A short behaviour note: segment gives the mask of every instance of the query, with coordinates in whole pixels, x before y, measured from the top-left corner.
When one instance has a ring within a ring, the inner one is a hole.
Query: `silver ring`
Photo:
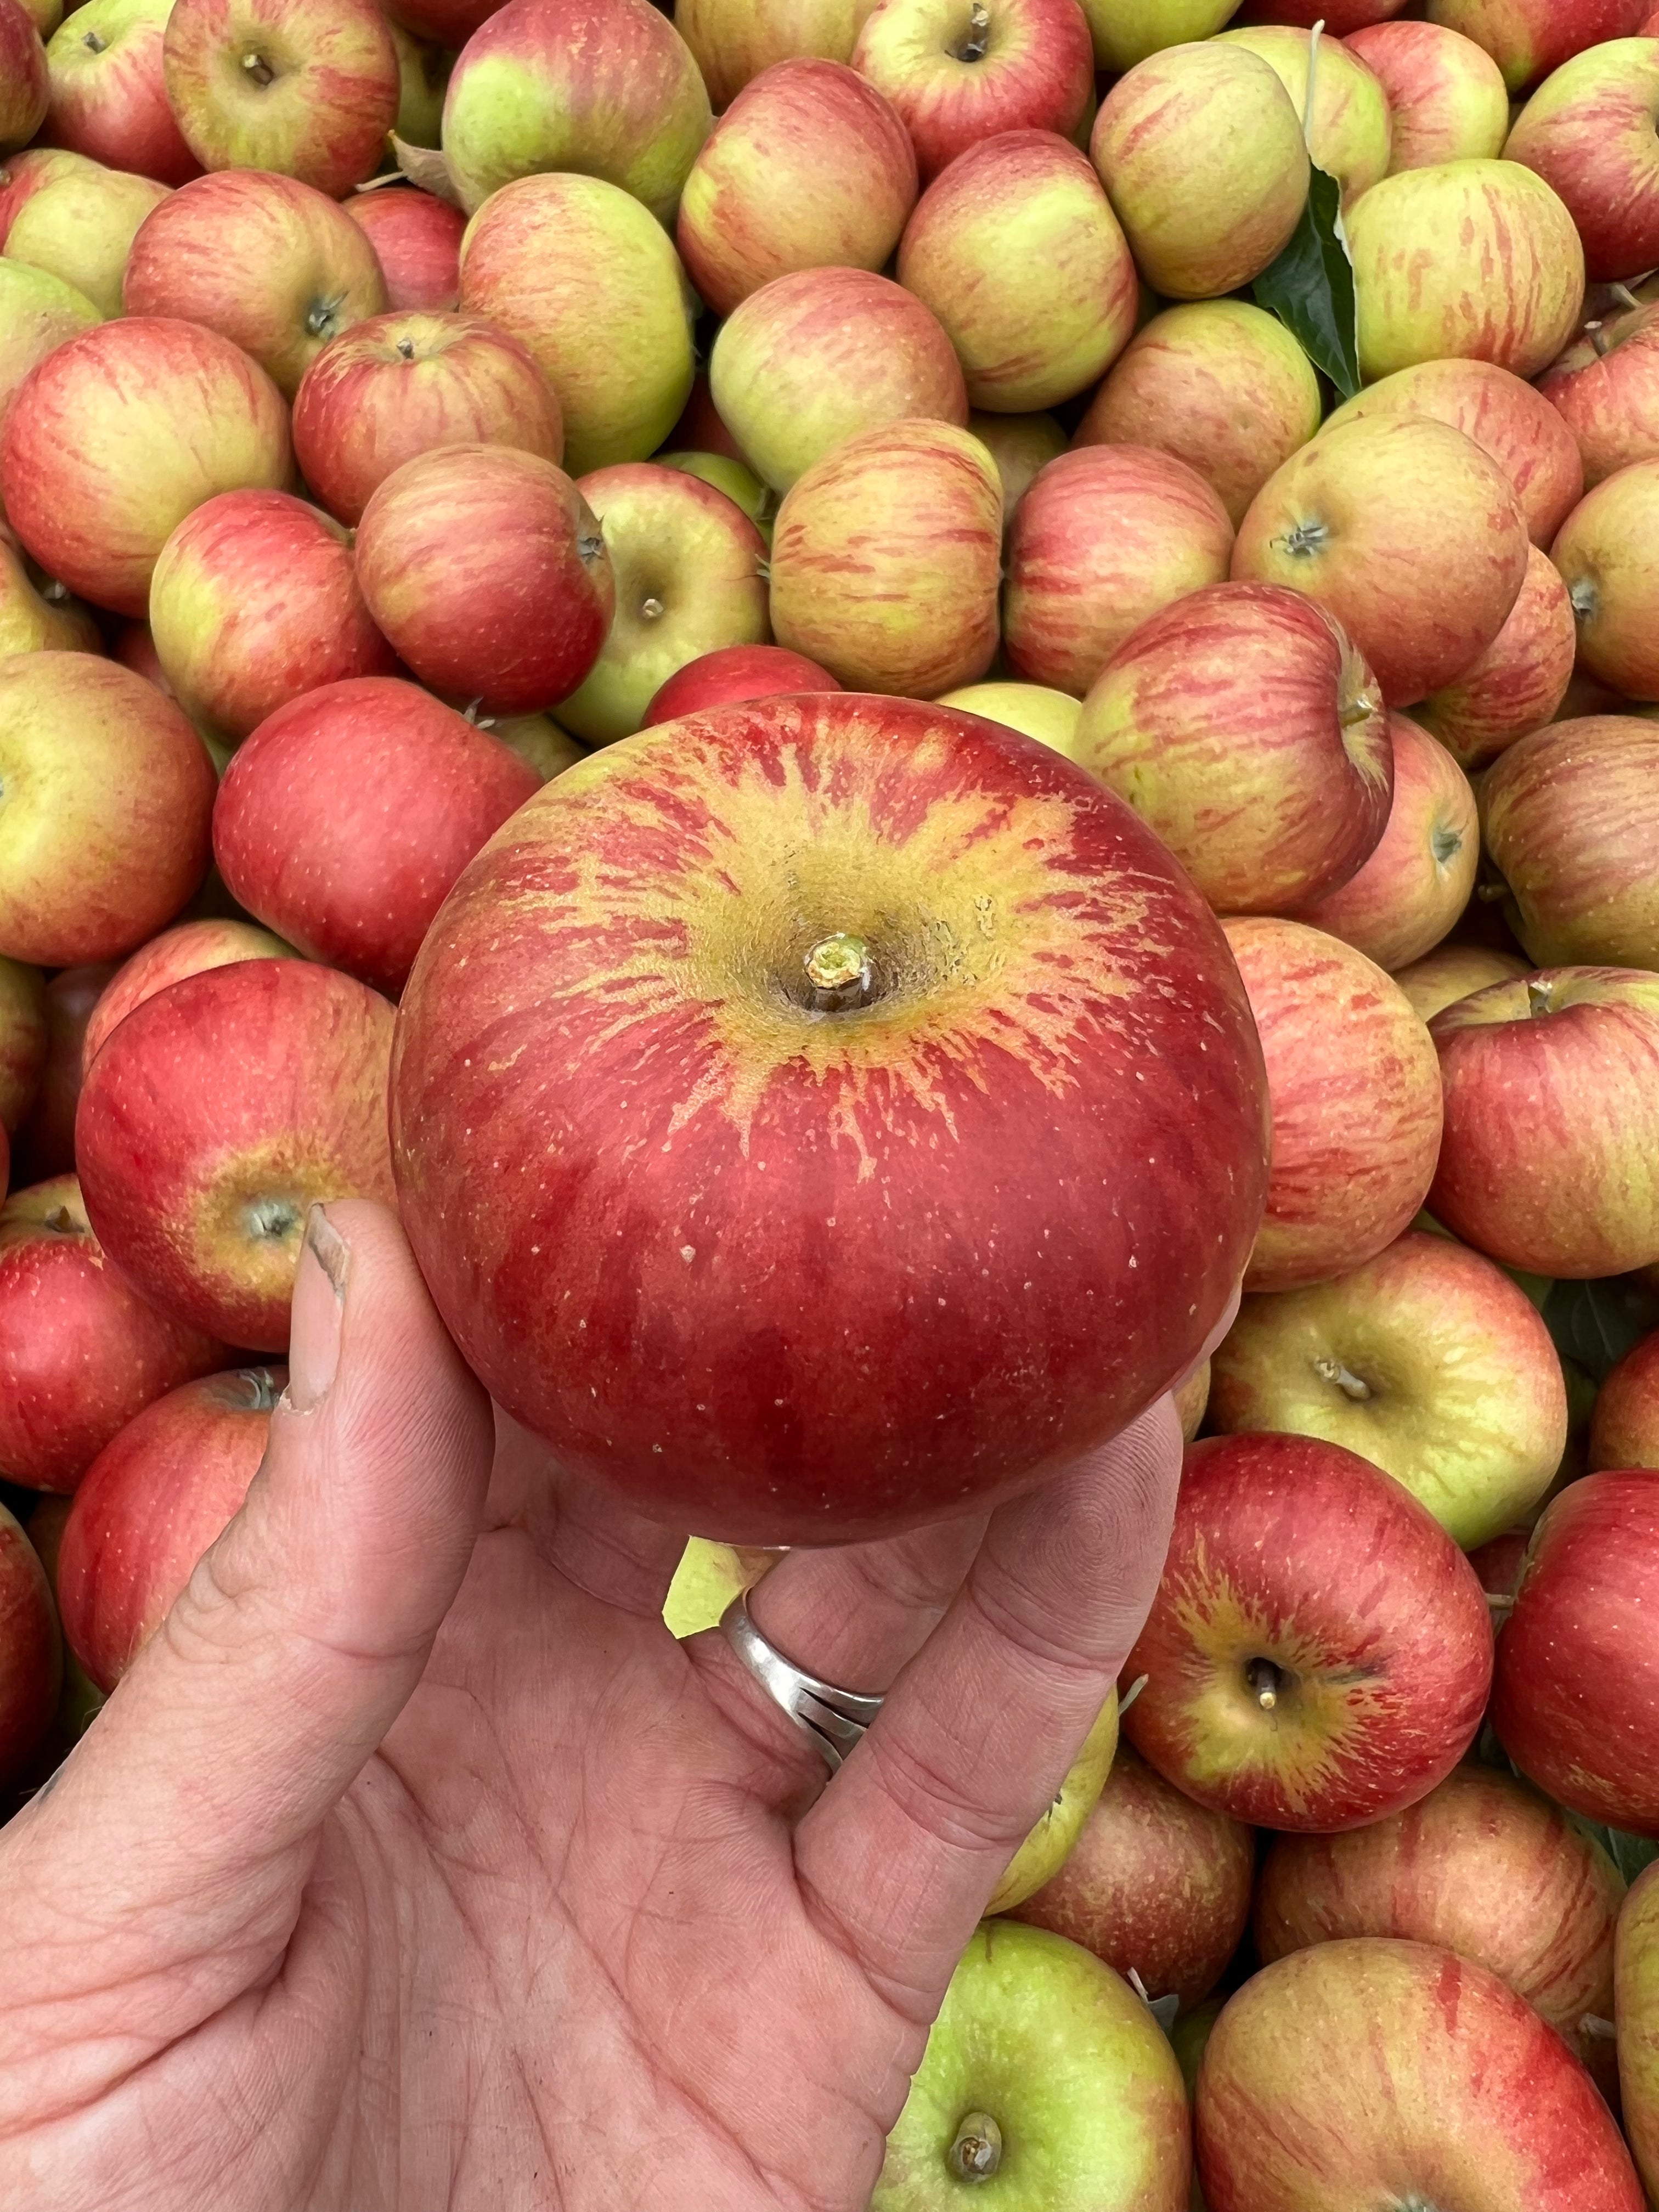
[[[769,1644],[751,1620],[744,1594],[739,1592],[723,1613],[720,1626],[732,1650],[775,1704],[817,1745],[833,1776],[868,1729],[883,1705],[881,1696],[851,1692],[810,1675]]]

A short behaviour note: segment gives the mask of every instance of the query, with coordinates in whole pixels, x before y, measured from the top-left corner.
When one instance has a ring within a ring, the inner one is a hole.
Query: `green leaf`
[[[1360,389],[1355,284],[1340,211],[1340,188],[1334,179],[1315,167],[1309,196],[1296,232],[1278,258],[1256,279],[1252,289],[1256,303],[1279,318],[1345,401],[1356,396]]]
[[[1559,1353],[1583,1366],[1599,1387],[1613,1366],[1644,1336],[1659,1326],[1659,1297],[1638,1277],[1624,1277],[1596,1280],[1555,1282],[1544,1301],[1541,1312]]]

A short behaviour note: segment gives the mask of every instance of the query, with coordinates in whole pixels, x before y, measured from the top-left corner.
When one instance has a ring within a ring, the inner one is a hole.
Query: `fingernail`
[[[289,1384],[284,1396],[290,1409],[301,1413],[312,1412],[323,1401],[333,1382],[339,1359],[350,1255],[349,1247],[319,1203],[309,1210],[293,1299]]]

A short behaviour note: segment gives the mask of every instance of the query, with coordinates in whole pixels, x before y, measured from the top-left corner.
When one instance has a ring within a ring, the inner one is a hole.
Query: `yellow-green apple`
[[[1279,77],[1261,57],[1213,40],[1170,47],[1130,70],[1106,95],[1091,133],[1090,150],[1146,280],[1157,293],[1178,300],[1210,299],[1245,286],[1275,259],[1297,227],[1309,193],[1310,163],[1299,117]]]
[[[1395,714],[1388,718],[1394,775],[1392,801],[1382,838],[1358,871],[1337,889],[1299,907],[1299,918],[1354,946],[1391,973],[1429,951],[1451,932],[1474,890],[1480,846],[1477,804],[1467,776],[1445,747],[1407,717]]]
[[[270,1416],[286,1378],[282,1370],[255,1368],[211,1374],[176,1389],[137,1414],[100,1452],[76,1492],[57,1559],[57,1586],[65,1639],[95,1686],[110,1692],[180,1595],[199,1560],[240,1510],[266,1449]]]
[[[1015,1917],[1080,1944],[1126,1978],[1133,1973],[1152,1999],[1174,1994],[1184,2012],[1209,1995],[1237,1948],[1249,1918],[1256,1859],[1250,1829],[1178,1790],[1127,1745],[1119,1750],[1103,1788],[1066,1861],[1048,1882],[1013,1909]]]
[[[1199,2172],[1209,2212],[1395,2205],[1408,2212],[1448,2204],[1500,2212],[1643,2212],[1644,2195],[1613,2118],[1589,2075],[1538,2014],[1488,1968],[1436,1946],[1377,1936],[1317,1943],[1269,1965],[1230,2001],[1211,2033],[1199,2074],[1195,2122]]]
[[[51,102],[47,128],[53,141],[116,169],[133,171],[171,186],[199,174],[199,166],[185,143],[167,101],[163,73],[163,37],[173,0],[85,0],[52,35],[47,48]]]
[[[1157,315],[1139,331],[1110,369],[1074,432],[1073,444],[1133,444],[1173,454],[1212,483],[1236,528],[1265,481],[1319,430],[1323,405],[1317,377],[1299,343],[1279,319],[1246,301],[1226,299],[1178,306]]]
[[[1438,166],[1464,159],[1496,159],[1502,155],[1510,127],[1510,97],[1501,71],[1486,50],[1462,33],[1431,22],[1388,21],[1376,22],[1349,33],[1345,43],[1377,76],[1388,98],[1392,123],[1389,173]]]
[[[375,315],[330,343],[308,368],[295,400],[292,429],[296,459],[309,489],[340,521],[355,526],[375,489],[404,462],[438,447],[478,443],[511,446],[557,464],[562,458],[563,435],[558,401],[523,343],[480,316],[416,310]]]
[[[1556,357],[1577,326],[1585,294],[1585,258],[1571,215],[1552,188],[1533,172],[1512,161],[1468,159],[1387,176],[1348,208],[1345,221],[1358,300],[1359,367],[1367,382],[1425,362],[1465,358],[1486,361],[1529,379]]]
[[[1534,546],[1521,595],[1496,639],[1461,676],[1415,706],[1413,715],[1462,767],[1473,772],[1488,765],[1516,740],[1549,723],[1559,711],[1572,678],[1578,641],[1573,604],[1559,573],[1542,550]]]
[[[1003,133],[965,152],[927,187],[905,228],[896,264],[899,280],[933,311],[962,362],[972,404],[988,410],[1017,413],[1043,410],[1073,398],[1096,381],[1127,342],[1136,325],[1139,284],[1128,247],[1092,165],[1083,153],[1051,131],[1024,130]]]
[[[1513,1608],[1500,1637],[1491,1717],[1504,1748],[1522,1772],[1571,1812],[1638,1833],[1659,1834],[1659,1745],[1651,1720],[1659,1693],[1659,1656],[1651,1632],[1656,1565],[1659,1560],[1659,1470],[1638,1469],[1594,1473],[1571,1484],[1552,1501],[1534,1532]]]
[[[33,145],[0,159],[0,245],[3,245],[11,222],[30,196],[58,177],[99,166],[85,156],[64,149]]]
[[[1521,942],[1539,965],[1600,963],[1633,969],[1659,969],[1659,886],[1652,861],[1659,843],[1659,727],[1637,716],[1613,715],[1553,724],[1511,747],[1482,782],[1481,807],[1486,848],[1515,904]]]
[[[1066,450],[1066,434],[1054,416],[1045,411],[1012,416],[976,410],[970,412],[968,427],[992,454],[1002,485],[1006,528],[1020,499],[1042,468]]]
[[[358,580],[370,614],[409,668],[433,690],[506,713],[537,711],[572,692],[595,663],[612,619],[616,586],[599,525],[569,476],[541,457],[504,446],[477,444],[438,447],[404,463],[374,491],[362,517],[355,546]]]
[[[1170,848],[1217,913],[1285,912],[1340,890],[1376,852],[1389,820],[1394,775],[1389,729],[1376,677],[1335,620],[1314,601],[1279,586],[1224,582],[1188,593],[1144,622],[1117,647],[1085,698],[1073,755],[1136,809]]]
[[[188,975],[248,959],[295,957],[292,948],[264,927],[237,918],[211,918],[182,922],[149,939],[118,969],[92,1008],[82,1038],[82,1076],[114,1028],[143,1001]]]
[[[32,370],[58,346],[102,320],[95,306],[71,286],[45,270],[0,256],[0,426],[3,422],[14,396]]]
[[[1375,672],[1388,704],[1407,706],[1458,677],[1496,638],[1519,597],[1528,570],[1528,532],[1510,481],[1498,464],[1462,433],[1427,417],[1389,416],[1356,420],[1327,430],[1286,461],[1262,487],[1239,527],[1231,568],[1234,578],[1289,586],[1319,601],[1337,618]]]
[[[1337,39],[1323,39],[1313,60],[1313,32],[1297,27],[1276,25],[1231,30],[1221,33],[1221,42],[1254,52],[1275,70],[1302,119],[1313,165],[1339,181],[1345,203],[1350,203],[1389,172],[1391,145],[1389,100],[1382,85],[1362,58]],[[1306,112],[1310,71],[1314,84],[1315,113],[1310,120]]]
[[[92,613],[53,581],[37,588],[14,541],[0,525],[0,656],[40,650],[100,653],[102,649],[101,635]]]
[[[984,676],[997,649],[1002,516],[1000,482],[988,453],[965,430],[937,421],[906,421],[846,441],[812,465],[786,494],[774,528],[770,568],[770,622],[776,641],[816,660],[850,689],[929,699]]]
[[[942,696],[938,703],[975,714],[1015,730],[1073,758],[1081,703],[1074,696],[1038,685],[1004,682],[988,682],[963,687]]]
[[[15,1516],[0,1505],[0,1779],[10,1784],[24,1775],[47,1740],[58,1707],[63,1673],[62,1649],[50,1585],[44,1566]]]
[[[987,1920],[974,1934],[953,1975],[902,2113],[890,2135],[869,2212],[943,2212],[988,2183],[991,2198],[1016,2212],[1186,2212],[1191,2171],[1190,2127],[1184,2085],[1174,2052],[1142,1997],[1099,1960],[1062,1937],[1009,1920]]]
[[[1570,211],[1583,244],[1588,275],[1594,283],[1645,276],[1659,258],[1659,40],[1630,37],[1596,45],[1565,63],[1533,94],[1509,136],[1504,158],[1533,170],[1550,185]]]
[[[1425,1024],[1448,1006],[1492,983],[1521,977],[1530,972],[1528,963],[1519,957],[1480,945],[1453,943],[1443,945],[1396,973],[1395,979]]]
[[[0,1127],[14,1133],[26,1117],[38,1087],[48,1048],[44,980],[37,968],[0,956]]]
[[[726,108],[747,83],[776,64],[799,58],[819,58],[849,64],[859,31],[876,0],[676,0],[675,23],[692,49],[716,110]]]
[[[1618,2063],[1625,2129],[1651,2199],[1659,2196],[1659,1873],[1650,1868],[1636,1881],[1621,1911],[1615,1940],[1615,2012]]]
[[[0,7],[0,150],[25,145],[40,129],[48,112],[50,94],[48,65],[40,34],[27,11],[14,0]]]
[[[690,473],[635,462],[597,471],[583,478],[577,488],[602,532],[614,579],[615,611],[608,633],[586,678],[560,703],[560,722],[583,742],[601,745],[635,733],[662,684],[684,665],[719,647],[756,646],[769,641],[767,544],[757,526],[724,494]]]
[[[46,183],[24,204],[8,230],[4,249],[7,258],[48,271],[89,301],[102,317],[122,313],[124,274],[137,234],[149,214],[170,197],[169,188],[149,179],[112,169],[88,166]]]
[[[1510,93],[1518,94],[1588,47],[1634,35],[1650,10],[1650,0],[1426,0],[1425,14],[1431,21],[1461,32],[1481,46],[1498,64]]]
[[[1441,1136],[1440,1076],[1429,1034],[1399,988],[1363,953],[1300,921],[1255,915],[1224,924],[1264,1048],[1273,1120],[1273,1164],[1267,1207],[1245,1279],[1249,1290],[1286,1291],[1327,1281],[1375,1257],[1402,1232],[1420,1208],[1433,1177]]]
[[[702,654],[685,664],[665,681],[650,702],[641,723],[643,728],[720,706],[771,696],[842,688],[829,672],[803,655],[774,644],[726,646]]]
[[[293,1279],[310,1205],[341,1196],[392,1197],[384,1102],[394,1012],[386,1000],[354,978],[305,960],[246,960],[188,975],[143,1002],[112,1031],[88,1072],[76,1119],[76,1152],[88,1215],[106,1253],[134,1287],[167,1312],[230,1342],[273,1352],[286,1346]]]
[[[402,1003],[393,1085],[394,1146],[403,1214],[440,1310],[497,1398],[586,1479],[710,1537],[752,1544],[847,1538],[954,1514],[1035,1485],[1186,1373],[1230,1300],[1260,1210],[1266,1143],[1260,1062],[1243,992],[1217,927],[1173,860],[1118,799],[1048,748],[948,708],[824,692],[730,706],[659,726],[567,772],[525,806],[464,874],[423,945]],[[483,1159],[534,1160],[506,1208]],[[631,978],[619,1022],[618,963]],[[648,1314],[649,1358],[632,1349]]]
[[[1628,1272],[1659,1261],[1659,976],[1633,969],[1566,965],[1489,987],[1443,1010],[1431,1024],[1444,1093],[1444,1139],[1428,1206],[1455,1235],[1505,1265],[1553,1278],[1594,1279]]]
[[[387,21],[396,54],[399,76],[399,106],[393,128],[397,137],[408,148],[437,149],[441,144],[442,109],[454,56],[431,41],[420,39],[388,14]]]
[[[1659,458],[1659,303],[1651,303],[1588,324],[1580,337],[1538,381],[1538,387],[1558,410],[1578,444],[1586,485],[1591,487],[1632,463]]]
[[[859,269],[820,268],[779,277],[748,296],[720,327],[710,358],[710,387],[720,415],[758,477],[784,493],[815,463],[850,438],[902,422],[927,420],[965,427],[969,409],[963,370],[945,328],[921,300],[887,277]]]
[[[510,746],[414,685],[393,678],[369,678],[323,684],[264,720],[234,757],[222,781],[213,821],[215,858],[232,897],[309,957],[328,963],[394,997],[401,989],[427,927],[461,870],[504,820],[542,786],[543,777]]]
[[[158,657],[179,703],[193,720],[233,743],[242,738],[279,707],[321,684],[391,672],[397,664],[392,648],[372,620],[358,584],[349,532],[324,512],[283,491],[246,490],[223,493],[196,507],[179,526],[161,552],[151,581],[149,622]]]
[[[691,51],[667,16],[644,0],[508,0],[470,35],[455,64],[443,107],[442,144],[449,174],[463,208],[475,211],[492,192],[516,179],[546,171],[576,171],[606,180],[639,199],[660,222],[672,222],[687,175],[711,127],[709,98]]]
[[[130,315],[177,317],[218,331],[258,362],[291,399],[306,370],[331,339],[386,307],[385,283],[372,241],[333,199],[291,177],[238,169],[203,177],[175,191],[142,226],[126,267],[122,299]]]
[[[1009,1863],[986,1908],[986,1917],[1009,1911],[1041,1889],[1063,1865],[1076,1845],[1085,1821],[1100,1796],[1119,1751],[1119,1700],[1113,1688],[1057,1794]]]
[[[82,1041],[93,1009],[116,971],[112,964],[96,962],[62,969],[46,986],[48,1051],[31,1110],[17,1131],[13,1147],[13,1163],[18,1183],[37,1183],[74,1170],[74,1121],[82,1082]]]
[[[633,196],[601,179],[569,173],[520,179],[496,191],[469,224],[461,248],[460,306],[496,322],[526,343],[556,393],[563,418],[567,465],[576,474],[621,461],[646,459],[664,441],[684,405],[693,384],[692,301],[678,256],[662,228]]]
[[[689,1539],[664,1601],[663,1620],[673,1635],[681,1639],[716,1626],[732,1600],[753,1585],[772,1564],[775,1554],[765,1550],[741,1549],[694,1537]]]
[[[1453,1540],[1401,1486],[1364,1459],[1333,1443],[1297,1436],[1216,1437],[1188,1447],[1168,1560],[1149,1618],[1123,1669],[1127,1679],[1147,1676],[1146,1686],[1124,1713],[1124,1731],[1146,1759],[1192,1798],[1249,1824],[1304,1833],[1358,1827],[1420,1800],[1457,1764],[1480,1727],[1492,1671],[1492,1632],[1480,1581]]]
[[[179,708],[137,675],[116,663],[81,653],[34,652],[0,661],[0,950],[12,957],[56,967],[123,957],[174,916],[197,890],[207,868],[209,826],[216,779],[200,739]]]
[[[1097,70],[1119,75],[1168,47],[1206,40],[1237,12],[1238,0],[1081,0],[1092,34]]]
[[[346,212],[372,240],[384,275],[388,309],[453,311],[459,302],[460,246],[466,222],[459,210],[427,191],[399,186],[357,194],[344,203]]]
[[[1212,1360],[1206,1359],[1173,1394],[1173,1401],[1181,1425],[1183,1442],[1190,1443],[1196,1437],[1206,1413],[1212,1375]]]
[[[727,315],[744,298],[777,276],[818,265],[882,270],[893,253],[917,194],[915,155],[902,122],[884,96],[844,63],[805,58],[779,63],[745,87],[715,126],[686,177],[675,228],[678,248],[697,294],[715,314]]]
[[[775,513],[776,495],[744,463],[720,452],[664,452],[653,457],[658,465],[686,473],[727,496],[760,530],[763,542],[769,547],[771,527]]]
[[[495,735],[533,769],[540,783],[550,781],[586,756],[588,751],[545,714],[510,716],[483,714],[469,710],[466,718]]]
[[[924,185],[939,174],[956,157],[988,139],[1012,131],[1036,128],[1080,141],[1096,112],[1093,50],[1089,25],[1077,0],[879,0],[863,23],[850,58],[853,66],[888,98],[910,135]]]
[[[1412,1231],[1364,1266],[1310,1289],[1246,1297],[1232,1331],[1214,1356],[1210,1420],[1224,1433],[1282,1431],[1320,1437],[1362,1455],[1410,1490],[1467,1551],[1522,1520],[1544,1496],[1562,1460],[1569,1423],[1561,1364],[1539,1310],[1509,1274],[1478,1253],[1443,1237]]]
[[[71,1492],[94,1457],[128,1421],[155,1399],[222,1363],[224,1347],[186,1324],[145,1303],[110,1264],[88,1223],[76,1177],[67,1175],[13,1193],[0,1213],[0,1476],[25,1486],[61,1493]]]
[[[1010,532],[1004,627],[1007,661],[1020,677],[1082,697],[1128,636],[1155,613],[1226,576],[1233,541],[1232,526],[1218,495],[1196,471],[1170,455],[1135,446],[1094,445],[1067,452],[1042,469],[1017,507]]]
[[[1589,1449],[1591,1470],[1659,1468],[1659,1330],[1641,1339],[1609,1372],[1597,1396],[1591,1420]]]
[[[386,19],[372,0],[175,0],[164,35],[164,71],[168,100],[190,150],[205,170],[277,171],[341,198],[379,167],[398,112],[401,84],[396,52]]]
[[[1630,464],[1597,483],[1569,516],[1552,549],[1552,557],[1567,586],[1577,623],[1580,660],[1588,673],[1629,698],[1659,701],[1659,457]]]

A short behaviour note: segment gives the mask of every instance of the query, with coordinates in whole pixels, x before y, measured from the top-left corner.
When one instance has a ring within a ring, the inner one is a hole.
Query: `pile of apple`
[[[386,1110],[395,1032],[410,1097],[480,1081],[422,1051],[396,1006],[423,946],[423,1017],[510,942],[447,898],[498,830],[567,770],[593,822],[648,770],[665,871],[678,840],[672,765],[848,693],[834,770],[849,807],[924,727],[961,769],[1128,802],[1166,873],[1113,924],[1151,940],[1191,883],[1222,927],[1261,1042],[1271,1156],[1237,1322],[1181,1400],[1190,1447],[1164,1583],[1114,1701],[961,1964],[872,2204],[916,2212],[967,2193],[1045,2212],[1637,2212],[1659,2185],[1658,1874],[1659,1540],[1659,15],[1646,0],[0,0],[0,1778],[17,1803],[82,1731],[243,1496],[262,1455],[307,1205],[348,1193],[411,1203]],[[706,1626],[768,1556],[693,1540],[667,1609],[678,1633]],[[987,913],[1042,865],[1011,830],[940,866]],[[1214,1092],[1164,1091],[1146,1127],[1220,1158]],[[861,953],[848,938],[812,975],[823,1006],[855,1004]],[[410,1226],[463,1348],[470,1297]],[[617,1381],[659,1413],[684,1382],[672,1363]],[[1145,1297],[1173,1297],[1190,1255],[1164,1253]],[[667,928],[647,900],[606,927]]]

